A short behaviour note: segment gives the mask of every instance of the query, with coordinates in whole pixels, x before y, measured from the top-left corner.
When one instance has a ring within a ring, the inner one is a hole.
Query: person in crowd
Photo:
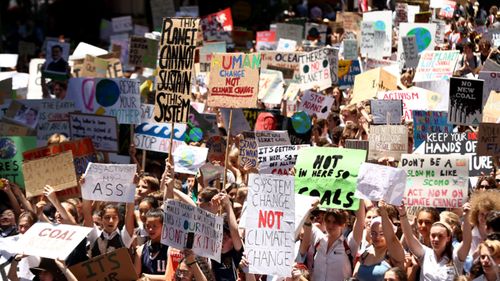
[[[480,244],[478,248],[479,254],[479,259],[482,271],[482,274],[472,281],[493,281],[500,280],[500,241],[496,240],[486,240]]]
[[[486,191],[473,193],[470,200],[471,208],[470,220],[473,226],[472,235],[472,244],[471,249],[469,254],[476,258],[478,254],[477,251],[479,244],[485,240],[486,240],[488,233],[487,231],[486,218],[489,212],[493,211],[500,210],[500,193],[495,190],[488,190]]]

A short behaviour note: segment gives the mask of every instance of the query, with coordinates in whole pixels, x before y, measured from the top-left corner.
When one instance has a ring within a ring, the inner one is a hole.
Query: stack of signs
[[[117,202],[132,203],[134,202],[135,190],[134,178],[137,170],[137,164],[108,164],[90,163],[85,173],[85,181],[82,186],[82,199],[109,202]]]
[[[461,133],[428,133],[425,143],[425,154],[459,154],[469,156],[469,176],[479,176],[482,174],[487,174],[491,172],[493,168],[493,161],[491,157],[481,156],[477,156],[476,152],[477,140],[477,134],[475,132]]]
[[[414,146],[415,149],[419,147],[422,143],[426,141],[427,135],[430,133],[451,133],[453,129],[453,125],[448,123],[448,112],[430,111],[425,111],[417,110],[413,112],[413,118]]]
[[[44,186],[47,185],[51,185],[54,189],[56,191],[62,190],[76,186],[77,182],[75,170],[73,164],[73,159],[71,150],[59,154],[38,159],[24,162],[22,166],[24,172],[26,189],[26,196],[31,197],[43,194]]]
[[[232,53],[230,54],[215,54],[212,59],[211,66],[209,86],[210,91],[208,96],[207,105],[214,107],[235,108],[252,108],[256,107],[259,88],[259,73],[261,58],[260,54],[254,54]]]
[[[468,180],[469,175],[468,170],[468,157],[464,156],[444,155],[416,155],[404,154],[401,159],[400,166],[407,174],[406,188],[404,201],[406,206],[436,207],[443,208],[460,208],[463,204],[467,202]]]
[[[68,99],[74,101],[75,107],[83,113],[95,114],[116,117],[118,124],[140,124],[140,93],[139,91],[140,81],[123,78],[104,79],[82,78],[70,78],[68,85]]]
[[[19,186],[24,187],[24,180],[23,171],[22,167],[23,157],[22,153],[27,150],[32,149],[36,147],[36,138],[31,136],[20,137],[18,136],[10,136],[8,137],[0,137],[0,148],[1,154],[0,161],[0,165],[3,169],[0,169],[0,178],[4,178],[19,185]]]
[[[478,144],[477,151],[478,155],[500,156],[500,124],[486,123],[480,123],[479,127]]]
[[[483,92],[483,80],[456,78],[454,77],[450,79],[450,97],[448,121],[451,124],[478,126],[482,119],[483,100],[482,102]]]
[[[223,217],[215,215],[205,210],[184,203],[177,200],[168,200],[164,205],[164,219],[161,243],[178,249],[191,248],[196,256],[206,257],[220,262],[221,258],[221,253],[223,233]],[[188,239],[190,233],[194,233],[193,239]],[[188,240],[194,241],[192,245],[187,245]]]
[[[130,40],[130,44],[128,66],[135,66],[152,68],[156,68],[156,64],[158,55],[158,41],[156,40],[138,36],[131,36]]]
[[[190,106],[190,101],[191,85],[195,55],[196,37],[199,25],[199,19],[189,18],[164,18],[159,54],[159,63],[156,78],[155,119],[157,122],[182,123],[186,123],[188,119]]]
[[[301,102],[297,111],[301,111],[305,112],[311,116],[315,114],[318,119],[326,119],[331,111],[331,107],[333,106],[334,98],[330,96],[326,96],[321,94],[310,91],[306,91],[302,97]]]
[[[357,198],[378,201],[383,200],[390,204],[398,206],[401,204],[404,194],[406,183],[406,172],[401,169],[392,167],[369,163],[362,163],[357,180],[357,189],[355,194]]]
[[[402,100],[370,100],[370,106],[373,124],[401,124],[401,120],[403,107]]]
[[[448,80],[452,75],[456,64],[460,55],[459,51],[424,51],[421,55],[419,61],[416,72],[414,77],[413,82],[430,81]]]
[[[295,165],[297,159],[298,151],[302,148],[310,146],[308,145],[282,145],[280,146],[270,146],[258,147],[258,160],[259,174],[271,174],[286,175],[290,175],[292,170]]]
[[[326,208],[335,208],[357,210],[359,206],[359,200],[354,196],[359,168],[366,158],[366,151],[362,150],[322,147],[302,148],[299,152],[296,164],[295,181],[295,192],[299,194],[303,194],[320,198],[321,207]]]
[[[293,264],[294,258],[295,209],[294,180],[293,176],[282,176],[250,174],[249,177],[248,198],[253,200],[247,200],[247,205],[245,227],[245,254],[248,260],[250,273],[267,274],[274,275],[282,277],[291,276],[290,268]]]
[[[406,125],[381,125],[377,126],[370,126],[369,143],[369,151],[368,160],[377,160],[383,157],[392,157],[396,160],[399,161],[402,153],[407,153],[408,149],[408,130]]]
[[[87,137],[91,138],[96,149],[97,150],[111,152],[118,152],[118,135],[116,117],[74,113],[70,113],[70,138],[75,139],[85,138]]]
[[[331,86],[332,81],[331,76],[328,56],[329,52],[327,48],[323,48],[321,49],[304,54],[300,58],[300,72],[298,79],[301,86],[301,90],[304,90],[316,88],[319,90],[323,90]]]
[[[173,153],[174,163],[174,169],[176,173],[181,173],[195,175],[197,174],[198,170],[206,161],[208,152],[208,148],[204,147],[199,147],[187,145],[177,147]]]

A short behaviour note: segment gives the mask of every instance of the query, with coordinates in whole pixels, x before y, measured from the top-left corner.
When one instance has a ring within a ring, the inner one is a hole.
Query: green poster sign
[[[366,158],[366,150],[324,147],[311,147],[299,150],[297,161],[295,167],[295,192],[304,195],[320,197],[320,206],[323,208],[337,208],[342,209],[357,210],[359,206],[359,201],[354,195],[356,188],[358,172],[359,168]]]
[[[9,137],[0,137],[0,178],[5,178],[17,184],[22,187],[24,187],[24,179],[22,169],[23,156],[22,154],[24,151],[36,148],[36,136],[11,136]]]

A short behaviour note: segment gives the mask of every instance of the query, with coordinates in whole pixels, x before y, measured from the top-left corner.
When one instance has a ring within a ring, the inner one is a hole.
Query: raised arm
[[[59,213],[62,219],[62,224],[76,225],[77,223],[74,217],[66,211],[57,197],[56,193],[52,186],[48,185],[45,185],[44,190],[44,194],[56,209]]]
[[[394,266],[404,268],[405,253],[401,243],[397,237],[394,232],[394,226],[391,221],[388,215],[385,202],[381,201],[379,203],[381,218],[382,216],[382,226],[385,239],[387,244],[388,250],[389,255]]]
[[[359,246],[362,240],[363,233],[365,222],[365,205],[364,200],[360,200],[359,206],[358,210],[356,214],[356,219],[353,228],[352,233],[353,231],[353,238],[357,244]]]
[[[413,233],[407,217],[406,209],[404,205],[402,204],[398,209],[401,225],[406,243],[410,249],[411,252],[419,259],[423,257],[424,253],[424,248],[423,246],[418,240]]]
[[[233,246],[236,251],[240,251],[243,246],[243,242],[239,234],[237,221],[233,210],[231,202],[229,198],[229,195],[224,193],[220,193],[214,197],[215,199],[217,196],[227,214],[230,233],[233,242]]]
[[[134,203],[128,203],[126,204],[125,219],[125,228],[130,236],[131,237],[133,237],[134,233]]]
[[[0,183],[1,185],[0,190],[3,186],[3,189],[6,193],[8,197],[13,211],[15,215],[16,221],[17,221],[19,216],[21,213],[21,211],[19,203],[16,198],[16,197],[13,192],[12,187],[8,179],[0,179]]]
[[[459,246],[458,248],[457,255],[460,261],[465,261],[470,249],[472,241],[472,227],[470,223],[470,217],[469,219],[470,209],[470,203],[465,203],[463,206],[464,218],[462,226],[462,233],[463,231],[462,241]]]
[[[173,199],[174,197],[174,173],[173,164],[171,164],[167,158],[165,162],[165,169],[162,175],[161,182],[160,181],[161,188],[165,189],[164,190],[164,202],[168,199]]]
[[[10,186],[12,190],[18,201],[24,209],[36,213],[36,211],[32,204],[30,203],[22,192],[18,185],[12,182],[10,182]]]
[[[305,216],[304,222],[302,227],[303,229],[303,234],[299,249],[299,252],[302,256],[306,254],[310,245],[312,237],[312,224],[310,215],[312,210],[316,209],[319,203],[319,200],[316,200],[311,206]]]
[[[207,279],[205,275],[199,266],[197,262],[196,257],[193,252],[192,250],[186,249],[184,250],[184,254],[186,261],[186,265],[188,266],[189,270],[193,272],[194,277],[195,281],[207,281]]]

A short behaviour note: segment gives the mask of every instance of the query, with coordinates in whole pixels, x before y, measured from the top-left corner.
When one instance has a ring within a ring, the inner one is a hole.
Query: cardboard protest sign
[[[394,168],[392,167],[369,163],[362,163],[359,172],[357,180],[357,188],[355,195],[357,198],[377,201],[383,200],[390,204],[398,206],[401,204],[404,195],[406,183],[406,172],[399,168]]]
[[[428,133],[425,142],[425,154],[459,154],[469,156],[469,176],[479,176],[482,174],[488,174],[493,168],[493,161],[491,157],[479,156],[476,154],[477,140],[477,133],[473,132],[451,133]]]
[[[382,68],[391,74],[399,78],[400,76],[400,69],[401,65],[399,62],[390,60],[382,59],[367,58],[363,68],[364,72],[369,70],[378,68]]]
[[[484,80],[483,89],[483,106],[485,105],[488,99],[491,92],[493,91],[500,92],[500,72],[482,71],[480,73],[479,71],[478,79]]]
[[[481,122],[482,116],[482,111],[483,103],[482,99],[483,95],[483,80],[468,79],[452,77],[450,80],[450,97],[448,123],[452,124],[477,126]]]
[[[276,49],[276,32],[274,31],[259,31],[257,32],[256,33],[256,49],[257,51],[266,50],[272,50]]]
[[[203,41],[226,41],[228,44],[233,42],[231,33],[233,30],[233,23],[231,11],[231,8],[226,8],[226,9],[202,17],[200,22],[203,33]]]
[[[185,141],[199,142],[210,137],[215,135],[219,135],[217,123],[217,118],[216,114],[208,113],[199,113],[195,110],[190,110],[189,120],[187,124],[187,128],[185,136]]]
[[[401,39],[403,50],[401,55],[405,62],[405,67],[410,68],[416,68],[418,65],[418,59],[419,61],[417,43],[415,34],[410,36],[403,36]]]
[[[258,147],[258,160],[259,174],[269,174],[286,175],[290,175],[292,170],[295,165],[299,149],[306,147],[309,147],[309,145],[284,145],[282,146],[268,146]]]
[[[298,81],[299,73],[299,65],[300,57],[302,53],[296,52],[287,52],[265,51],[261,51],[261,69],[269,69],[281,71],[283,74],[283,78],[289,83]]]
[[[78,280],[98,281],[103,280],[114,280],[133,281],[138,279],[137,275],[134,269],[134,265],[126,248],[120,248],[116,250],[102,255],[94,257],[87,261],[69,267],[69,269]]]
[[[259,88],[259,72],[261,57],[259,54],[254,54],[233,53],[229,54],[214,54],[211,64],[209,87],[210,90],[207,102],[208,106],[215,106],[227,108],[252,108],[256,107]]]
[[[130,40],[129,57],[128,62],[129,66],[135,66],[152,68],[156,68],[156,63],[158,55],[158,41],[156,40],[138,36],[131,36]]]
[[[278,38],[282,38],[292,40],[297,42],[301,42],[304,38],[304,26],[302,25],[287,23],[277,23],[276,26],[276,37]]]
[[[97,57],[92,56],[90,55],[86,55],[82,65],[81,70],[77,72],[78,77],[101,78],[105,78],[108,67],[108,62],[104,59]]]
[[[172,129],[172,124],[168,123],[143,123],[135,128],[134,139],[135,148],[151,151],[161,152],[164,153],[168,153],[170,146],[170,141]],[[185,145],[184,141],[187,128],[186,124],[175,123],[174,128],[174,137],[172,150],[174,151],[178,146]]]
[[[268,104],[281,104],[284,92],[284,81],[282,72],[274,70],[266,69],[262,69],[260,73],[259,82],[259,90],[258,97],[263,103]]]
[[[22,166],[23,158],[22,153],[27,150],[32,149],[36,147],[36,138],[31,136],[8,136],[6,137],[0,137],[0,166],[2,167],[0,170],[0,178],[5,178],[12,182],[17,184],[23,188],[25,186],[24,182],[24,178]]]
[[[156,82],[155,113],[155,120],[158,122],[169,122],[186,123],[188,116],[190,103],[191,85],[195,55],[196,37],[199,25],[199,19],[191,18],[164,18],[159,51],[159,64],[157,69]]]
[[[259,147],[265,146],[284,145],[289,145],[290,143],[289,137],[286,131],[255,131],[254,134]]]
[[[314,113],[318,119],[326,119],[331,110],[334,100],[334,98],[330,96],[326,96],[319,93],[316,93],[312,91],[305,91],[302,97],[301,102],[299,106],[298,111],[303,111],[312,116]]]
[[[453,129],[453,125],[448,123],[448,112],[433,111],[429,111],[415,110],[413,113],[413,121],[414,143],[414,148],[418,148],[426,139],[428,133],[435,133],[440,132],[447,133],[451,133]]]
[[[248,195],[246,216],[245,245],[245,253],[249,263],[249,272],[254,273],[275,275],[284,277],[291,276],[290,266],[293,265],[294,248],[295,214],[294,178],[291,176],[282,176],[250,174],[249,177]]]
[[[404,117],[406,121],[410,121],[414,119],[412,113],[413,111],[418,110],[445,111],[449,110],[448,109],[449,94],[445,95],[417,87],[413,87],[403,90],[399,90],[380,92],[377,93],[377,98],[383,100],[403,100],[403,107]]]
[[[87,166],[90,162],[96,162],[97,158],[95,154],[94,146],[90,138],[85,138],[83,139],[75,140],[38,148],[30,150],[24,152],[23,155],[24,160],[32,160],[58,154],[65,151],[72,151],[74,161],[75,171],[78,177],[85,173]]]
[[[240,140],[239,145],[239,153],[240,165],[243,166],[257,167],[258,161],[258,145],[255,136],[254,132],[242,132],[243,136]]]
[[[37,222],[29,228],[27,232],[18,239],[17,246],[18,251],[25,255],[30,255],[54,259],[65,260],[74,249],[87,235],[94,228],[77,226],[65,224],[54,224],[42,222]]]
[[[392,38],[392,11],[375,11],[371,12],[363,13],[363,22],[373,22],[374,31],[384,32],[383,49],[381,55],[384,56],[391,56]],[[376,48],[380,48],[381,45],[376,45]],[[364,37],[362,41],[365,41]]]
[[[77,185],[76,173],[73,164],[72,152],[67,151],[56,155],[29,161],[25,161],[22,165],[25,177],[26,193],[26,197],[32,197],[38,195],[43,194],[44,186],[47,185],[51,185],[55,191],[63,190]]]
[[[393,157],[397,160],[399,160],[402,153],[407,153],[408,149],[408,130],[406,125],[381,125],[377,126],[370,126],[369,143],[369,151],[368,160],[377,160],[382,157]]]
[[[446,80],[452,77],[453,71],[460,55],[458,51],[423,51],[421,54],[415,75],[413,80],[414,82],[427,81]]]
[[[118,136],[116,119],[115,117],[92,115],[88,114],[70,113],[70,137],[74,139],[90,137],[92,140],[96,150],[112,152],[118,152]]]
[[[385,31],[382,27],[383,22],[379,21],[375,22],[373,21],[363,21],[361,27],[361,53],[368,57],[372,58],[381,59],[384,55],[384,48],[381,48],[385,43],[386,36]]]
[[[370,106],[373,124],[400,124],[401,120],[403,107],[402,100],[370,100]]]
[[[28,136],[32,135],[32,131],[31,129],[24,126],[22,126],[0,121],[0,136]]]
[[[125,65],[129,64],[128,63],[128,59],[129,55],[128,56],[129,50],[129,35],[126,33],[121,33],[119,34],[115,34],[110,36],[110,45],[112,46],[116,46],[117,51],[116,51],[119,56],[120,61]]]
[[[356,32],[354,33],[359,34],[360,28],[360,24],[362,20],[362,18],[360,14],[356,12],[347,12],[341,11],[343,12],[337,12],[336,15],[336,22],[334,23],[338,23],[347,31]],[[331,20],[330,23],[332,23]]]
[[[338,66],[338,83],[341,89],[345,89],[354,85],[355,79],[355,77],[361,73],[361,68],[358,60],[340,60]]]
[[[40,101],[40,105],[39,109],[40,111],[38,119],[37,134],[37,139],[39,143],[46,143],[49,137],[55,133],[59,133],[68,136],[70,135],[69,122],[69,113],[75,111],[75,106],[73,101],[67,101],[55,99],[44,99]]]
[[[398,58],[401,59],[403,58],[403,51],[404,47],[403,42],[403,37],[415,36],[415,41],[417,49],[417,55],[425,51],[433,51],[435,44],[436,28],[436,24],[432,23],[401,23],[399,26],[398,52]],[[405,57],[406,60],[406,54]],[[415,65],[416,68],[416,62]]]
[[[331,76],[328,57],[329,50],[325,48],[324,48],[303,54],[300,58],[300,69],[298,78],[298,82],[301,86],[301,90],[305,90],[315,88],[313,87],[318,87],[318,90],[323,90],[331,86],[332,81]]]
[[[366,100],[371,99],[377,95],[377,92],[381,91],[396,90],[397,88],[397,78],[382,68],[379,68],[371,70],[361,73],[363,74],[356,75],[354,83],[353,96],[350,103],[351,104],[357,103]]]
[[[404,201],[406,206],[436,207],[447,208],[458,208],[467,202],[468,176],[468,158],[464,156],[438,155],[416,155],[404,154],[401,159],[400,166],[407,174],[406,188],[405,192]]]
[[[140,81],[124,78],[103,79],[81,78],[70,78],[68,85],[68,94],[67,99],[75,102],[75,107],[83,113],[89,113],[116,117],[118,124],[140,124]]]
[[[115,17],[111,19],[112,29],[114,33],[128,32],[129,31],[133,30],[132,16],[123,16],[121,17]]]
[[[366,151],[360,150],[323,147],[312,147],[308,148],[302,148],[299,152],[296,164],[295,183],[295,192],[301,194],[312,196],[320,197],[320,203],[323,208],[339,208],[344,209],[357,210],[359,205],[359,201],[354,195],[359,167],[366,157]]]
[[[482,122],[487,123],[499,123],[500,121],[500,91],[491,91],[491,92],[485,105],[484,104]]]
[[[480,123],[479,126],[477,153],[479,155],[500,156],[500,124],[486,123]]]
[[[192,246],[192,250],[196,255],[209,258],[220,262],[223,233],[223,218],[213,214],[200,208],[191,206],[176,200],[167,200],[164,206],[164,219],[161,243],[178,249],[182,249],[186,248],[187,237],[189,233],[194,233],[194,242]]]
[[[81,189],[83,199],[108,202],[116,202],[133,203],[134,201],[135,190],[134,177],[137,171],[137,164],[110,164],[90,163],[85,173],[85,181]]]
[[[173,151],[174,163],[174,168],[175,172],[180,173],[196,175],[199,168],[206,162],[208,152],[208,148],[204,147],[200,147],[184,145],[178,147]]]

